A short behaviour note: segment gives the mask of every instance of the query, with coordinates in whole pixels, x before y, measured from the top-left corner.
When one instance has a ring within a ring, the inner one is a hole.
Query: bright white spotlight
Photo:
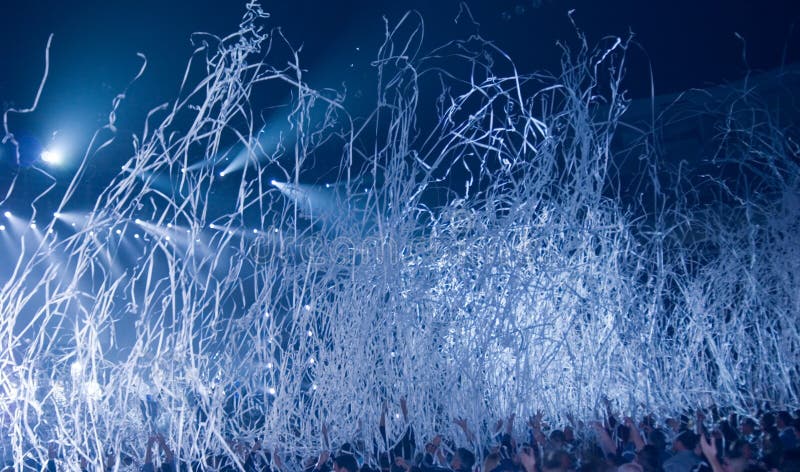
[[[226,173],[223,171],[219,173],[220,178],[221,177],[225,177]]]
[[[37,226],[35,222],[33,222],[30,224],[30,228],[36,230],[37,228]]]
[[[59,165],[63,163],[64,157],[62,153],[57,149],[47,149],[42,152],[40,156],[42,161],[48,164],[55,165]]]
[[[135,222],[137,225],[141,225],[142,224],[142,220],[138,218],[137,219],[136,217]]]
[[[0,225],[0,231],[5,231],[6,229],[5,225]]]
[[[11,218],[12,217],[12,213],[10,211],[6,211],[2,214],[7,218]]]
[[[54,218],[56,219],[61,218],[62,214],[59,212],[55,212],[53,215]]]

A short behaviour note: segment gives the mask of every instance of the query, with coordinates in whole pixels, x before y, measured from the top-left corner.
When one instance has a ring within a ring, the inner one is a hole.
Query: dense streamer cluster
[[[229,451],[228,437],[258,438],[296,454],[319,448],[319,424],[329,422],[334,441],[377,438],[375,423],[384,400],[408,399],[416,432],[423,437],[451,428],[452,418],[463,417],[484,430],[487,419],[542,410],[553,417],[597,418],[604,397],[632,415],[714,403],[745,412],[763,401],[797,407],[800,358],[800,173],[795,142],[749,94],[720,104],[718,160],[748,184],[735,186],[723,173],[701,182],[677,173],[666,179],[658,169],[641,178],[642,199],[623,199],[615,167],[614,136],[628,105],[621,88],[626,42],[613,39],[593,50],[580,38],[578,50],[564,49],[563,71],[555,76],[518,74],[508,56],[476,36],[422,53],[422,22],[412,13],[390,28],[374,63],[379,97],[373,114],[357,117],[348,113],[345,92],[311,89],[304,81],[300,59],[278,32],[262,30],[265,14],[252,3],[238,33],[225,38],[196,36],[198,48],[176,101],[151,112],[129,160],[68,238],[21,236],[19,258],[0,292],[0,417],[5,454],[20,459],[33,448],[44,463],[48,441],[58,441],[77,459],[141,444],[154,429],[172,437],[180,458],[199,457],[206,449]],[[59,206],[59,213],[74,211],[75,190],[88,184],[85,170],[100,145],[92,145]],[[658,168],[656,133],[642,132],[639,161]],[[328,183],[304,180],[327,165]],[[721,196],[710,204],[699,199],[700,190]],[[257,110],[286,110],[269,121]],[[112,121],[95,139],[101,144],[115,125]],[[268,102],[288,89],[289,103]]]

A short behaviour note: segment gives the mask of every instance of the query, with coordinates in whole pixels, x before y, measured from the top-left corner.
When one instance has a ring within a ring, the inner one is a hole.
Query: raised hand
[[[713,458],[715,460],[718,452],[715,441],[711,440],[704,434],[700,436],[700,441],[701,449],[703,453],[710,462]]]
[[[519,454],[519,458],[520,462],[523,466],[526,472],[536,472],[536,459],[532,449],[528,447],[525,447],[520,450]]]
[[[498,419],[494,426],[494,433],[495,433],[499,432],[502,427],[503,423],[503,421],[502,419]]]

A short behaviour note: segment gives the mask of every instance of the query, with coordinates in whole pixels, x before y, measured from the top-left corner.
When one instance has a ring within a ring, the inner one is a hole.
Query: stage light
[[[36,230],[37,228],[37,226],[35,222],[31,222],[33,223],[30,223],[30,228]]]
[[[134,238],[137,239],[141,238],[140,237],[140,235],[138,234],[134,234]]]
[[[61,218],[62,214],[59,212],[55,212],[53,215],[54,218],[56,219]]]
[[[219,173],[220,178],[221,177],[225,177],[226,173],[223,171]]]
[[[141,225],[143,223],[141,219],[137,218],[136,217],[135,222],[137,225]]]
[[[123,232],[119,229],[118,229],[114,232],[118,235],[121,235],[122,233]]]
[[[62,152],[57,149],[51,148],[53,149],[47,149],[42,152],[40,156],[42,161],[48,164],[53,165],[59,165],[63,163],[64,157]]]
[[[273,396],[276,395],[276,389],[274,387],[270,387],[268,390],[268,393]]]
[[[7,218],[11,218],[12,217],[12,213],[10,211],[6,211],[2,214]]]
[[[5,231],[6,229],[5,225],[0,225],[0,231]]]

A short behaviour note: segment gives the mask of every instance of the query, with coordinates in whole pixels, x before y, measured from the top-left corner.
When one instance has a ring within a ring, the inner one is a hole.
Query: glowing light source
[[[64,157],[62,152],[57,149],[53,148],[51,149],[47,149],[42,152],[40,156],[42,161],[48,164],[53,165],[59,165],[63,163]]]
[[[5,225],[0,225],[0,231],[5,231],[6,229]]]
[[[10,211],[6,211],[2,214],[7,218],[11,218],[12,217],[12,213]]]

